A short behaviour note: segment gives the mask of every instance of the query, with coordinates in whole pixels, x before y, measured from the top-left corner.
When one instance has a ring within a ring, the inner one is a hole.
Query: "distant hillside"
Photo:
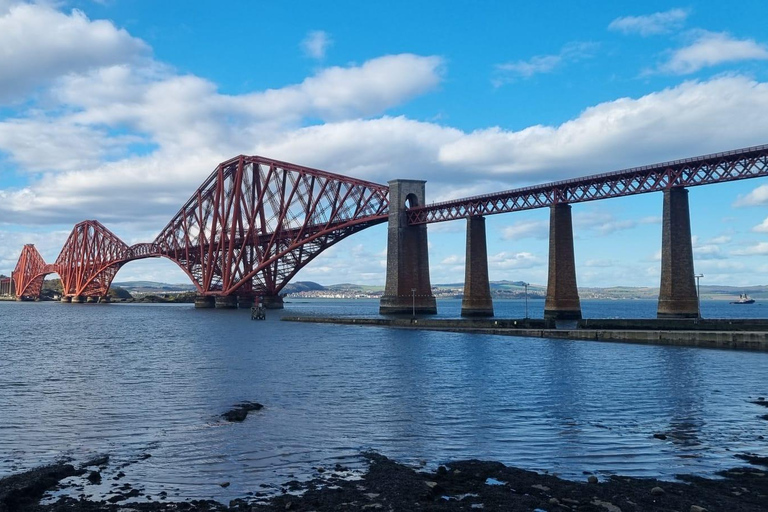
[[[327,288],[315,282],[305,281],[298,281],[300,282],[290,283],[285,286],[282,291],[283,294],[298,293],[300,292],[311,291],[325,290]]]
[[[111,286],[116,286],[124,289],[131,293],[143,294],[154,293],[161,293],[182,292],[195,291],[196,289],[194,285],[190,283],[178,284],[172,284],[159,282],[145,281],[129,281],[125,282],[114,282]]]
[[[312,281],[298,281],[285,286],[281,293],[286,294],[321,292],[345,295],[380,295],[384,289],[384,285],[362,285],[351,283],[343,283],[325,286]],[[654,300],[658,298],[658,287],[631,287],[617,286],[604,288],[596,287],[579,287],[579,294],[582,299],[649,299]],[[768,300],[768,285],[741,287],[704,284],[700,287],[702,299],[713,300],[733,300],[743,293],[747,293],[751,298]],[[112,286],[122,288],[133,294],[143,295],[194,292],[196,288],[191,284],[175,284],[147,281],[114,282]],[[496,298],[522,298],[526,294],[524,282],[503,280],[490,282],[492,296]],[[460,296],[463,288],[463,282],[432,285],[436,290],[436,295],[445,296]],[[546,285],[529,283],[527,292],[528,298],[544,298],[546,294]],[[55,289],[55,283],[46,286]]]

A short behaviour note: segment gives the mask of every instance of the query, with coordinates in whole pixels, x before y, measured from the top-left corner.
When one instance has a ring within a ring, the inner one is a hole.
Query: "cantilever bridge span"
[[[299,270],[325,249],[350,235],[367,227],[386,221],[388,206],[388,186],[255,156],[240,156],[220,164],[151,243],[142,243],[129,246],[96,220],[83,221],[75,226],[54,264],[46,264],[33,245],[25,245],[13,275],[17,297],[38,298],[45,274],[56,273],[61,277],[64,297],[81,301],[105,297],[116,273],[127,262],[141,258],[164,257],[176,262],[191,279],[201,296],[237,302],[237,296],[251,301],[256,294],[279,302],[279,292]]]
[[[32,244],[24,247],[13,276],[17,297],[37,298],[45,275],[54,272],[61,276],[66,299],[105,297],[116,272],[127,262],[140,258],[165,257],[177,263],[189,276],[201,297],[236,305],[238,296],[250,299],[258,294],[280,305],[279,292],[299,270],[329,246],[363,229],[389,220],[386,286],[380,309],[382,313],[436,312],[429,279],[426,224],[467,218],[467,263],[462,315],[493,315],[488,282],[484,216],[550,206],[549,277],[545,315],[554,318],[579,318],[581,314],[576,284],[570,204],[651,192],[664,192],[664,218],[662,238],[662,277],[659,306],[659,317],[698,317],[686,187],[768,176],[768,145],[764,145],[427,205],[423,180],[392,180],[387,186],[255,156],[240,156],[220,164],[152,242],[129,246],[96,220],[77,223],[55,263],[47,265]]]

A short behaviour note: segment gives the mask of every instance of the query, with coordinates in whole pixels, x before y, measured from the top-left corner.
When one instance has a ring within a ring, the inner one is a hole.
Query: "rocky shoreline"
[[[595,475],[585,475],[584,481],[577,482],[507,466],[497,462],[472,460],[449,463],[432,472],[421,471],[398,463],[376,453],[365,453],[370,468],[358,479],[349,479],[345,467],[318,468],[318,477],[306,482],[291,481],[283,485],[280,494],[269,496],[256,492],[224,504],[214,501],[194,501],[164,502],[165,496],[154,497],[158,501],[130,503],[137,493],[128,491],[117,500],[101,501],[67,498],[41,505],[40,501],[47,492],[56,490],[62,479],[77,475],[85,477],[88,481],[98,481],[99,472],[85,469],[99,463],[106,464],[107,456],[78,467],[62,462],[0,479],[0,512],[176,511],[181,510],[222,511],[286,511],[376,510],[389,511],[425,510],[448,511],[466,510],[623,512],[630,511],[668,511],[693,512],[710,511],[755,512],[768,510],[768,460],[763,457],[749,458],[750,466],[719,472],[716,479],[682,475],[674,482],[616,476],[600,481]]]

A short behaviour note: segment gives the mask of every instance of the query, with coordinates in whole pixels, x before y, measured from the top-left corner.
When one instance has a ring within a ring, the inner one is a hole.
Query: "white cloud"
[[[541,55],[535,56],[526,61],[522,61],[510,62],[496,65],[496,69],[498,76],[494,81],[494,85],[499,86],[519,78],[527,79],[537,74],[545,73],[549,73],[563,65],[583,59],[592,57],[599,45],[595,43],[581,42],[573,42],[565,45],[558,54],[550,55]]]
[[[752,228],[752,231],[762,233],[768,233],[768,216],[767,218],[763,220],[761,224],[757,225]]]
[[[734,203],[734,207],[768,205],[768,185],[761,185],[753,190],[745,196],[739,196]]]
[[[502,231],[502,240],[513,240],[529,238],[547,239],[549,235],[549,221],[531,221],[529,220],[516,223],[510,226],[505,227]]]
[[[721,235],[710,240],[710,243],[719,245],[726,244],[730,242],[732,238],[730,236],[726,235]]]
[[[620,17],[615,19],[609,24],[608,29],[618,31],[627,34],[636,33],[645,36],[668,33],[681,28],[689,15],[689,11],[684,9],[677,8],[662,12],[657,12],[649,15]]]
[[[768,60],[768,49],[765,44],[760,44],[751,39],[736,39],[725,33],[717,33],[702,31],[694,42],[687,46],[674,51],[668,61],[659,66],[659,71],[680,74],[688,74],[693,73],[705,67],[716,66],[724,63],[751,60]]]
[[[591,259],[584,262],[584,267],[597,268],[614,268],[618,266],[617,262],[612,260],[598,259]]]
[[[579,116],[558,126],[535,125],[518,131],[508,131],[497,127],[478,130],[440,148],[440,161],[450,167],[474,169],[478,173],[486,173],[524,181],[559,179],[626,168],[632,166],[758,144],[768,139],[768,117],[761,114],[768,109],[768,84],[756,82],[745,77],[721,77],[707,81],[691,81],[635,99],[623,98],[590,107]],[[725,133],[721,126],[730,126]]]
[[[760,242],[747,248],[731,251],[731,255],[741,256],[756,255],[768,255],[768,242]]]
[[[302,42],[302,48],[306,55],[314,59],[322,59],[325,57],[327,49],[332,43],[332,41],[326,32],[322,31],[311,31]]]
[[[693,251],[695,260],[716,259],[722,259],[726,258],[726,255],[722,253],[719,246],[715,244],[705,244],[695,247]]]
[[[529,252],[510,253],[508,252],[502,252],[489,256],[489,270],[527,269],[542,265],[544,263],[540,258]]]
[[[149,49],[145,43],[105,20],[91,21],[81,11],[73,10],[69,15],[59,12],[44,4],[12,4],[0,7],[0,62],[0,103],[20,99],[31,89],[66,73],[76,73],[102,66],[133,61],[149,53]]]

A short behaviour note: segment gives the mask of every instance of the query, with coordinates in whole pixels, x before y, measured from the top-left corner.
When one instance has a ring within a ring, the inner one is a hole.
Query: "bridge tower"
[[[389,188],[388,238],[387,253],[387,263],[385,291],[380,301],[380,314],[437,314],[436,301],[432,293],[429,272],[427,229],[425,224],[409,226],[406,209],[425,205],[425,181],[417,180],[393,180],[388,182]]]
[[[580,320],[582,316],[576,278],[572,224],[571,205],[564,203],[555,203],[550,208],[549,258],[547,294],[545,302],[544,317],[551,320]]]
[[[461,316],[468,317],[490,317],[494,315],[493,304],[490,289],[487,252],[485,218],[481,216],[467,217],[466,253],[464,289],[461,312]]]
[[[688,193],[685,187],[672,187],[664,190],[662,231],[661,276],[660,289],[657,313],[657,318],[697,318],[699,314],[697,291],[695,284]]]

